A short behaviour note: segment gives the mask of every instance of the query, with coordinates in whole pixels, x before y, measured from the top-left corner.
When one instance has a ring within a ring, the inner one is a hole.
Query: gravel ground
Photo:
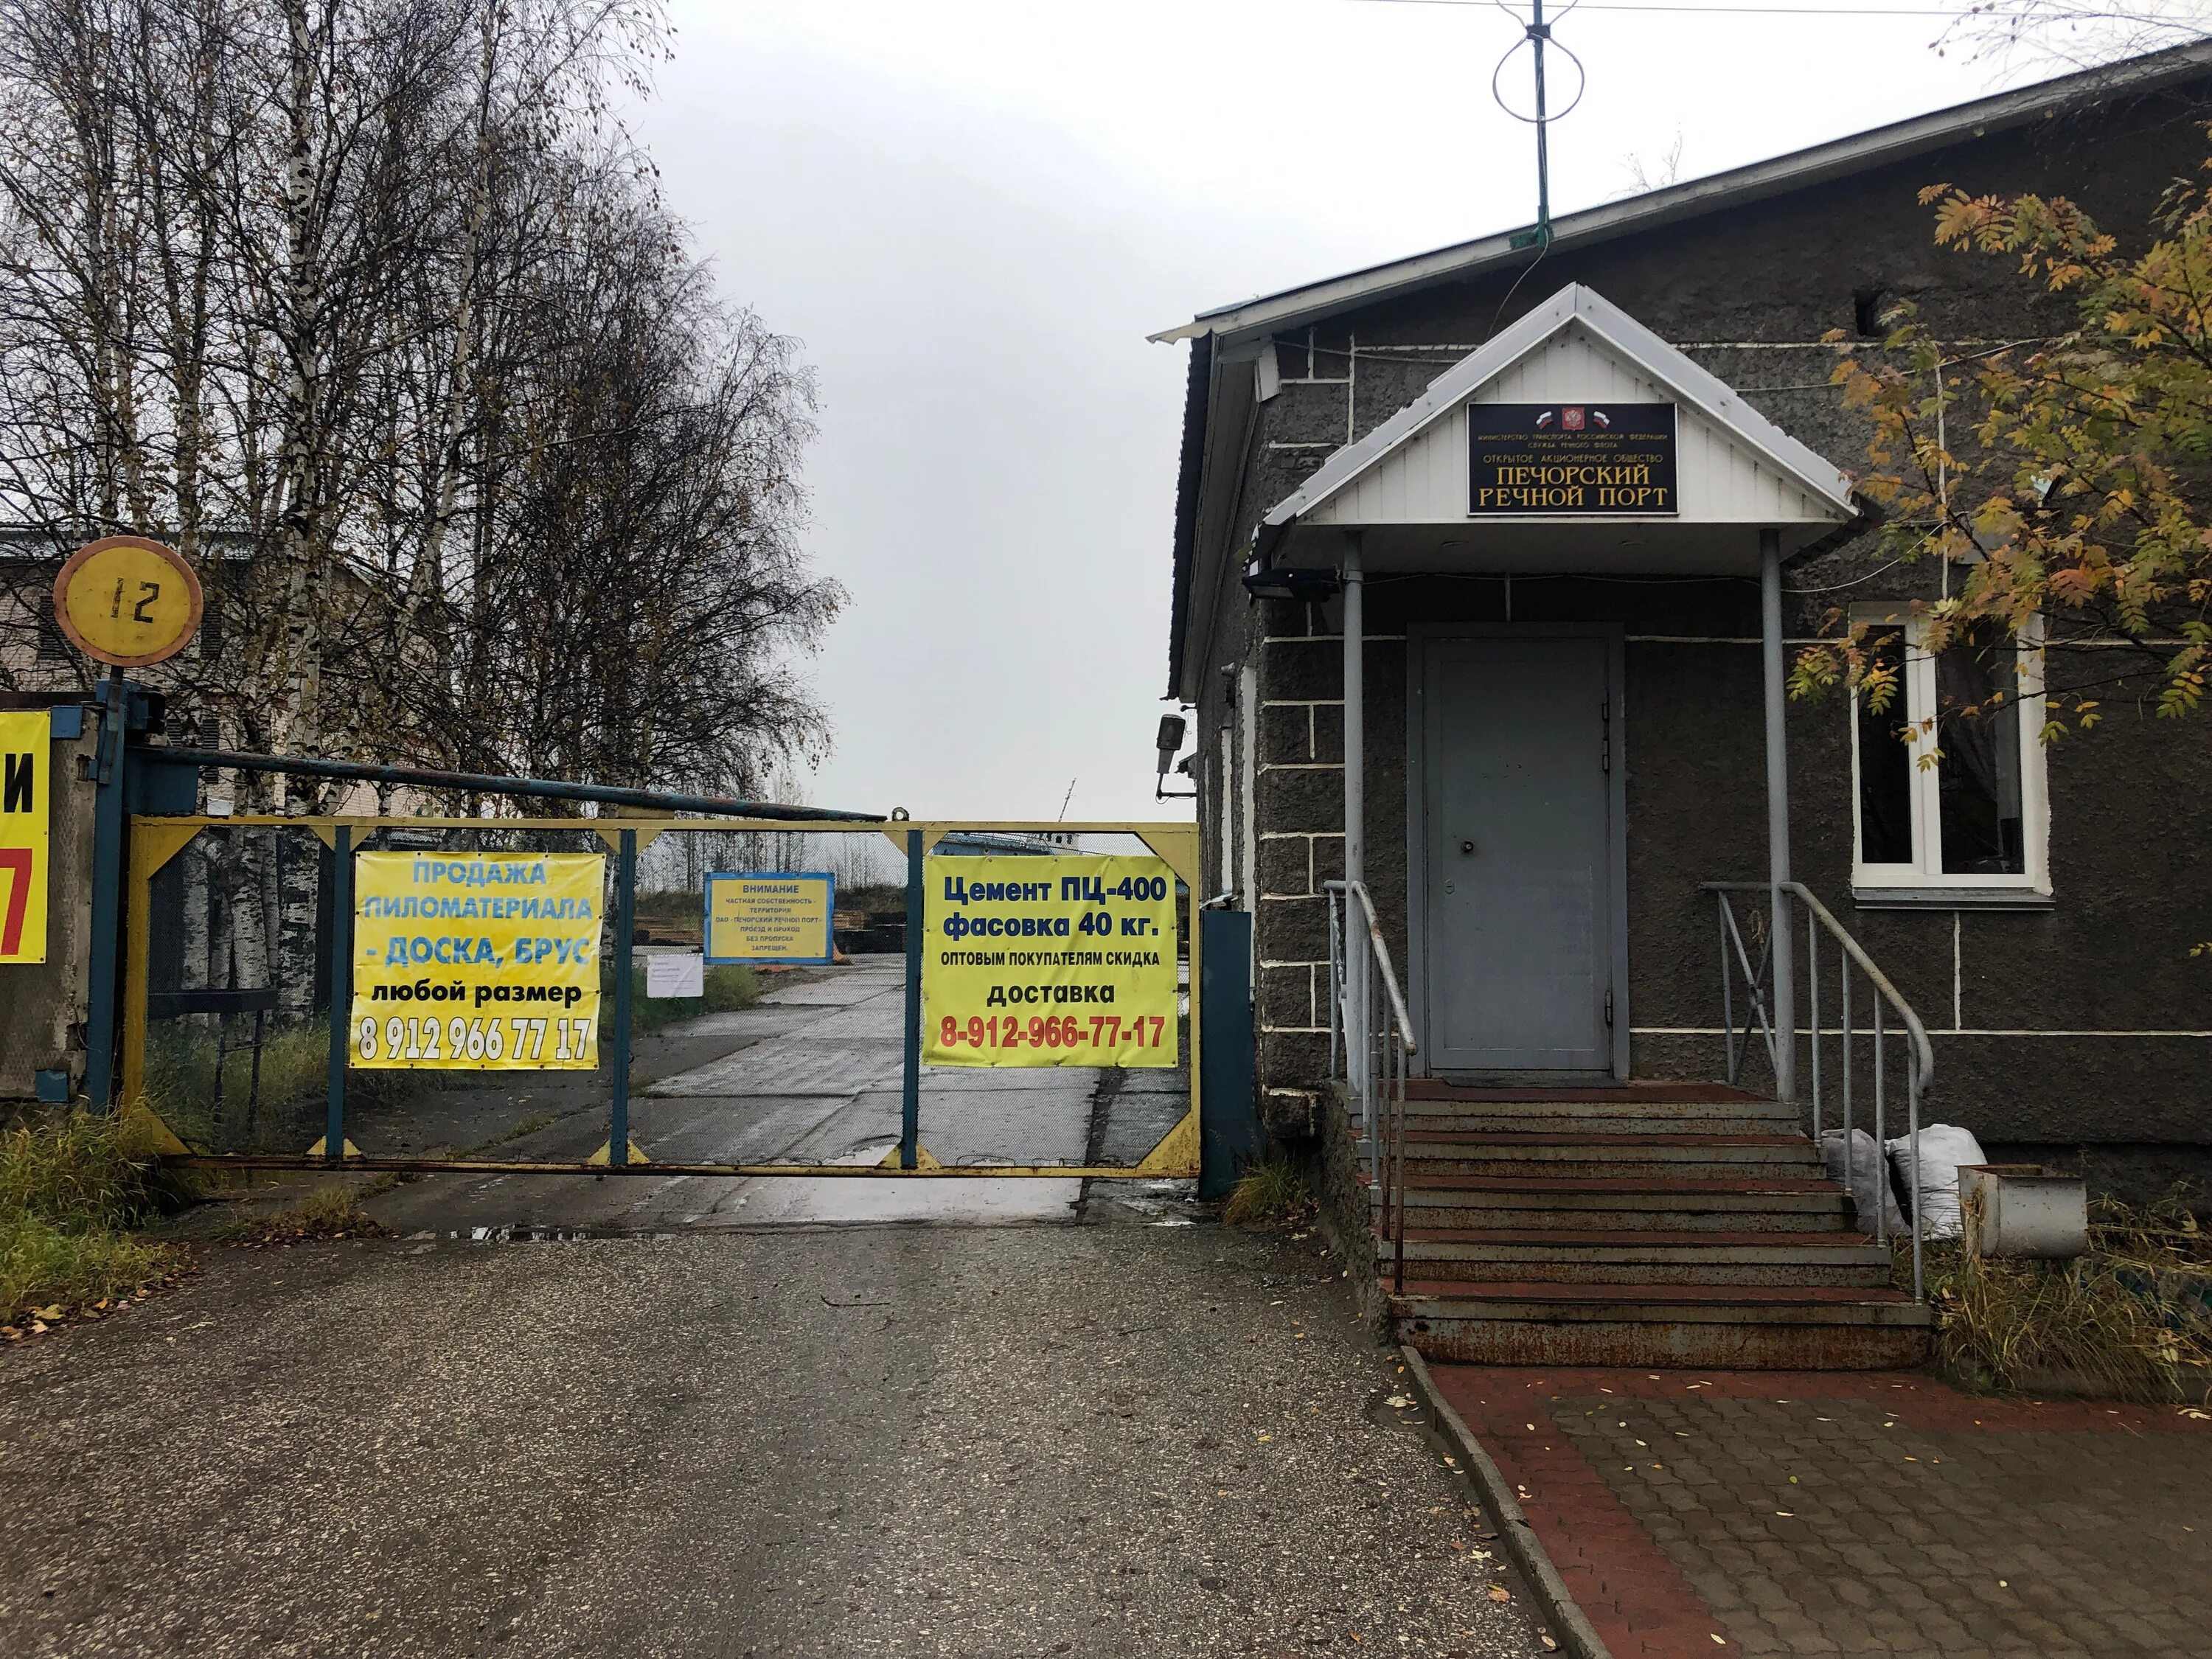
[[[1329,1258],[1303,1243],[1186,1225],[867,1227],[515,1244],[395,1241],[216,1253],[197,1281],[118,1318],[0,1353],[0,1644],[13,1655],[1302,1655],[1327,1652],[1526,1655],[1545,1651],[1525,1597],[1488,1550],[1465,1485],[1432,1449],[1390,1363],[1358,1326]]]

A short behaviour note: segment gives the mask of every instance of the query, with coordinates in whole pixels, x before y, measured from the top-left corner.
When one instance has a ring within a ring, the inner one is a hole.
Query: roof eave
[[[1552,250],[1611,240],[1734,204],[1747,204],[2018,125],[2077,103],[2118,91],[2144,92],[2212,71],[2212,39],[2003,93],[1689,182],[1562,216],[1553,222]],[[1524,227],[1200,313],[1192,320],[1148,337],[1163,343],[1207,334],[1227,337],[1297,325],[1354,305],[1371,303],[1437,283],[1480,275],[1526,252]]]

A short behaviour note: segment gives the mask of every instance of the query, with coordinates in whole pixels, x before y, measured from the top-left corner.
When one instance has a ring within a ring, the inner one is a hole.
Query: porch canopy
[[[1260,523],[1251,550],[1255,586],[1276,570],[1334,571],[1344,585],[1345,866],[1348,882],[1364,883],[1364,579],[1367,573],[1757,574],[1761,581],[1766,776],[1772,923],[1775,1029],[1794,1030],[1792,939],[1783,884],[1790,880],[1784,720],[1785,686],[1780,569],[1784,558],[1844,531],[1859,518],[1846,475],[1753,410],[1731,388],[1586,286],[1568,285],[1435,380],[1422,396],[1360,440],[1339,449]],[[1571,476],[1612,486],[1624,475],[1606,469],[1601,430],[1631,422],[1656,436],[1628,458],[1666,482],[1668,512],[1622,510],[1620,493],[1547,489],[1559,457],[1571,456]],[[1782,1043],[1777,1083],[1783,1099],[1794,1097],[1794,1044]],[[1530,496],[1542,498],[1542,511],[1500,510]],[[1602,500],[1610,511],[1583,511],[1573,503]]]
[[[1734,390],[1589,288],[1566,286],[1437,378],[1419,398],[1358,441],[1335,451],[1304,485],[1267,514],[1255,535],[1255,562],[1264,568],[1336,568],[1346,532],[1358,532],[1361,560],[1369,572],[1757,574],[1761,530],[1775,532],[1785,558],[1856,519],[1848,477],[1753,409]],[[1474,514],[1471,511],[1469,405],[1674,404],[1676,410],[1676,511],[1662,514]]]

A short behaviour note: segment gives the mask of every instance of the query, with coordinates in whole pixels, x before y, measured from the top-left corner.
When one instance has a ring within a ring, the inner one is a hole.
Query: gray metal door
[[[1597,1072],[1613,1067],[1610,999],[1617,934],[1609,642],[1595,637],[1431,639],[1422,662],[1425,1050],[1430,1072],[1511,1070]]]

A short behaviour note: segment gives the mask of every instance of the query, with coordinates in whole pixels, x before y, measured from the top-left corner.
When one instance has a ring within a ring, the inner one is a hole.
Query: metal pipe
[[[1418,1041],[1410,1030],[1410,1018],[1372,900],[1364,886],[1352,890],[1362,908],[1362,919],[1390,999],[1390,1008],[1405,1036],[1409,1053],[1419,1053]],[[1323,884],[1326,890],[1342,892],[1352,887],[1350,883],[1332,881]],[[1347,905],[1347,938],[1350,926]]]
[[[96,760],[87,1018],[86,1089],[92,1111],[104,1114],[114,1103],[119,978],[122,972],[123,913],[121,908],[125,852],[124,801],[129,694],[123,672],[118,666],[100,687],[102,711]]]
[[[1908,1048],[1908,1133],[1911,1152],[1910,1168],[1910,1194],[1912,1208],[1911,1220],[1914,1297],[1917,1303],[1926,1301],[1923,1278],[1920,1149],[1918,1145],[1920,1079],[1917,1054]]]
[[[1543,0],[1533,0],[1532,20],[1526,31],[1533,48],[1535,106],[1535,128],[1538,179],[1538,230],[1540,253],[1549,245],[1551,232],[1548,188],[1547,105],[1543,44],[1550,34],[1544,18]]]
[[[1342,636],[1344,878],[1349,890],[1359,890],[1364,881],[1364,576],[1360,532],[1348,530],[1342,536]],[[1350,988],[1353,1004],[1346,1011],[1347,1029],[1362,1034],[1357,1061],[1347,1053],[1348,1083],[1364,1097],[1371,1089],[1373,1064],[1367,1040],[1370,1030],[1367,975],[1356,976]]]
[[[141,762],[451,790],[522,798],[567,799],[754,818],[881,823],[884,815],[739,800],[735,799],[562,781],[507,777],[392,765],[382,765],[205,749],[147,746],[137,750]]]
[[[618,1165],[576,1161],[502,1160],[366,1155],[346,1159],[347,1171],[569,1176],[717,1176],[753,1178],[907,1179],[924,1178],[1158,1181],[1158,1170],[1132,1166],[960,1164],[906,1170],[893,1162],[858,1166],[795,1163],[728,1164],[684,1162],[638,1162]],[[160,1158],[165,1166],[205,1169],[322,1170],[326,1165],[322,1153],[175,1154]]]
[[[1757,966],[1753,966],[1730,906],[1724,910],[1725,925],[1735,947],[1736,958],[1745,975],[1750,1012],[1756,1018],[1772,1065],[1778,1064],[1776,1030],[1769,1018],[1767,1001],[1760,996],[1759,988],[1766,975],[1772,957],[1771,937],[1763,942],[1762,953]],[[1752,1021],[1747,1018],[1743,1035],[1743,1051],[1747,1056]]]
[[[1820,1011],[1818,946],[1818,922],[1808,908],[1807,914],[1809,1048],[1813,1139],[1817,1147],[1821,1127],[1821,1029]]]
[[[1885,1084],[1882,1049],[1884,1032],[1883,1002],[1879,997],[1874,1002],[1873,1022],[1874,1138],[1877,1171],[1884,1177],[1877,1189],[1876,1211],[1876,1235],[1878,1242],[1887,1243],[1887,1206],[1879,1200],[1887,1186],[1887,1171],[1881,1161],[1886,1157]]]
[[[1794,952],[1786,885],[1791,881],[1785,727],[1786,703],[1779,530],[1762,529],[1759,532],[1765,736],[1765,758],[1773,969],[1773,1029],[1776,1034],[1775,1067],[1778,1097],[1794,1103],[1796,1097],[1796,1047]]]
[[[1340,1032],[1343,935],[1341,932],[1337,891],[1332,890],[1326,893],[1329,928],[1329,1076],[1333,1080],[1337,1075],[1338,1045]]]
[[[1717,918],[1719,932],[1721,962],[1721,982],[1723,1007],[1723,1032],[1725,1062],[1725,1080],[1731,1087],[1735,1085],[1739,1074],[1732,1006],[1733,975],[1729,961],[1729,900],[1725,893],[1716,892]]]
[[[1923,1022],[1891,980],[1803,883],[1789,883],[1790,893],[1814,913],[1824,930],[1837,941],[1845,957],[1862,969],[1879,999],[1885,1000],[1901,1019],[1919,1055],[1923,1087],[1935,1073],[1936,1062],[1931,1042]],[[1767,883],[1717,881],[1701,884],[1702,890],[1715,892],[1757,892],[1767,890]]]
[[[924,879],[925,862],[922,831],[915,829],[906,833],[908,864],[901,1135],[898,1150],[900,1169],[910,1172],[919,1166],[919,1088],[922,1042],[921,981],[923,962],[923,922],[926,897]]]
[[[330,994],[327,1088],[324,1147],[325,1158],[334,1164],[343,1161],[345,1147],[344,1106],[349,1040],[354,918],[353,892],[354,856],[351,825],[340,824],[334,833],[328,975]]]
[[[1847,955],[1839,959],[1839,983],[1841,1039],[1840,1043],[1842,1104],[1842,1136],[1845,1152],[1845,1166],[1847,1172],[1851,1169],[1853,1129],[1852,1111],[1853,1078],[1850,1046],[1853,1033],[1850,988],[1850,962]]]
[[[614,939],[614,998],[615,1029],[611,1060],[612,1066],[608,1157],[611,1168],[629,1164],[629,1120],[637,834],[634,829],[624,829],[619,833]]]
[[[1397,1043],[1387,1045],[1393,1062],[1393,1083],[1391,1102],[1395,1158],[1393,1292],[1402,1295],[1404,1290],[1405,1237],[1407,1220],[1406,1135],[1407,1053],[1402,1035]]]
[[[1360,1091],[1363,1105],[1364,1127],[1368,1145],[1370,1179],[1380,1180],[1382,1173],[1380,1146],[1381,1127],[1378,1121],[1374,1090],[1375,1036],[1370,1014],[1372,1007],[1372,958],[1368,953],[1362,951],[1355,982],[1358,987],[1356,995],[1360,1014]]]
[[[1360,532],[1345,532],[1342,553],[1343,617],[1342,659],[1345,841],[1345,880],[1349,884],[1364,883],[1364,576]]]

